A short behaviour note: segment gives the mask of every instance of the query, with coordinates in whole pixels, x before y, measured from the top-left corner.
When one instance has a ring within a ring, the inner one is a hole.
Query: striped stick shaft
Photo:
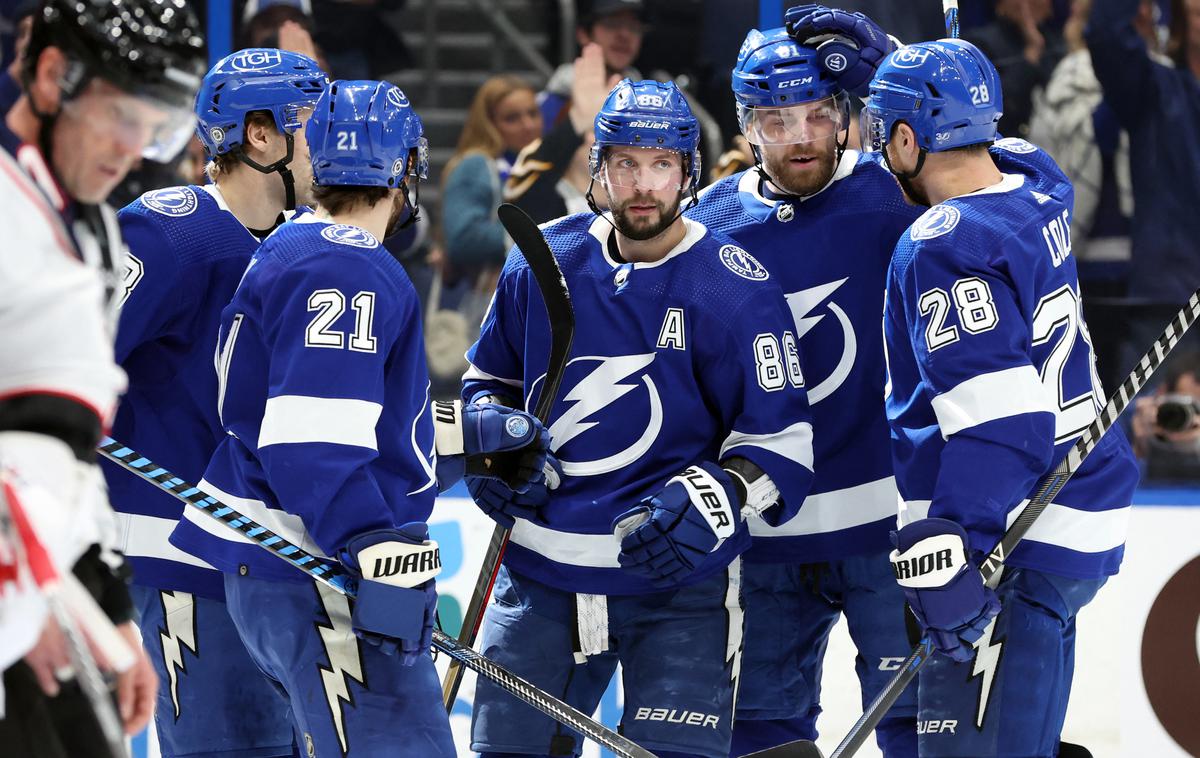
[[[1190,328],[1200,316],[1200,290],[1197,290],[1153,343],[1092,423],[1079,438],[1056,468],[1041,481],[1029,503],[1007,531],[1000,542],[986,558],[981,568],[985,581],[991,584],[1004,561],[1028,531],[1041,513],[1062,489],[1103,437],[1117,422],[1120,416]]]
[[[959,21],[958,16],[959,12],[957,0],[943,0],[942,4],[944,14],[946,33],[948,37],[957,39],[959,36]]]
[[[122,467],[157,485],[190,506],[195,507],[306,573],[315,580],[351,597],[356,595],[356,581],[338,565],[310,554],[205,492],[195,485],[186,482],[112,438],[104,437],[98,451]],[[540,689],[437,629],[433,631],[433,645],[452,658],[548,716],[590,738],[622,758],[655,758],[653,754]]]
[[[110,437],[104,437],[98,449],[102,455],[170,493],[187,504],[204,512],[307,574],[343,594],[354,595],[353,579],[346,574],[339,565],[312,555],[220,501]]]

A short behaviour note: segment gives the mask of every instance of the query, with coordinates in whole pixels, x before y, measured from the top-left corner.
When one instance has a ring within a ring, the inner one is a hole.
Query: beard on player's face
[[[610,191],[611,207],[615,226],[624,236],[633,240],[642,241],[652,239],[666,231],[674,222],[678,213],[682,195],[675,190],[673,201],[669,202],[658,199],[653,192],[634,190],[634,194],[624,200],[613,198]],[[648,212],[652,206],[656,211]]]
[[[411,212],[405,188],[401,187],[399,192],[397,192],[392,199],[393,206],[389,218],[385,233],[385,238],[392,236],[395,232],[399,231],[401,224],[408,219]]]
[[[773,185],[785,193],[798,196],[812,195],[827,185],[832,178],[836,168],[837,150],[837,132],[827,137],[798,144],[762,146],[758,148],[761,153],[764,167]]]

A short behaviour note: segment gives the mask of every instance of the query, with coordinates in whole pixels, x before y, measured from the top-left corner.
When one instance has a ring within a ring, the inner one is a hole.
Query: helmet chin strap
[[[924,194],[917,190],[912,182],[919,174],[923,168],[928,152],[925,148],[920,148],[915,168],[910,172],[899,171],[892,165],[885,144],[881,150],[884,162],[888,169],[896,178],[905,193],[914,203],[925,206],[931,205]]]
[[[295,210],[296,204],[295,181],[292,172],[288,166],[294,157],[294,139],[293,135],[285,131],[284,135],[286,147],[286,152],[284,157],[270,164],[264,165],[255,161],[248,156],[240,145],[236,149],[238,158],[241,162],[262,173],[279,173],[285,190],[285,211]]]

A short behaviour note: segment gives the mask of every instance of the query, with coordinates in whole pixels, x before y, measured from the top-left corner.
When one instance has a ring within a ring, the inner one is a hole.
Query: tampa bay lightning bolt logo
[[[163,215],[174,217],[181,217],[186,216],[194,212],[198,206],[198,200],[193,190],[187,187],[173,187],[145,193],[141,198],[144,205],[154,211]]]
[[[512,416],[505,421],[505,431],[511,437],[518,439],[522,438],[528,434],[530,426],[528,421],[523,416]]]
[[[827,313],[834,317],[834,324],[823,327],[827,335],[830,328],[836,327],[842,334],[842,354],[829,374],[810,384],[807,395],[810,404],[814,405],[835,392],[849,376],[857,357],[857,339],[851,319],[833,298],[834,293],[850,278],[846,277],[785,295],[796,326],[796,334],[803,349],[804,337],[824,320]],[[831,337],[822,335],[823,344],[834,344]]]
[[[568,363],[563,384],[572,388],[559,401],[562,411],[551,426],[549,432],[564,473],[570,476],[592,476],[616,471],[637,461],[652,448],[662,429],[664,414],[660,393],[648,369],[657,357],[655,353],[621,356],[584,356],[573,359]],[[530,388],[530,398],[545,378],[543,374]]]
[[[746,251],[734,245],[723,245],[719,251],[719,257],[722,263],[731,271],[741,277],[753,281],[762,281],[769,278],[769,271]]]
[[[329,225],[321,231],[321,236],[334,243],[363,248],[367,249],[377,247],[380,243],[371,233],[359,227],[345,224]]]
[[[956,207],[945,205],[935,205],[923,214],[911,227],[910,236],[913,241],[928,240],[944,235],[954,229],[960,220],[960,212]]]
[[[1017,154],[1027,154],[1035,152],[1038,150],[1037,146],[1021,138],[1010,137],[998,139],[994,142],[994,146],[1009,152]]]
[[[916,68],[924,64],[931,54],[930,50],[909,46],[905,46],[900,48],[892,54],[891,59],[892,64],[897,68],[906,69]]]

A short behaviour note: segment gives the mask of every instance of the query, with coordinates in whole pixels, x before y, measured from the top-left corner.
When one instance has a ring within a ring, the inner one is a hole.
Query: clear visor
[[[884,120],[876,110],[868,106],[861,111],[859,118],[861,149],[864,153],[880,152],[889,137],[885,133]]]
[[[78,120],[99,137],[113,139],[130,151],[157,162],[167,162],[181,152],[194,133],[197,118],[192,109],[170,106],[158,100],[136,96],[107,85],[97,87],[95,81],[84,94],[63,103],[62,110],[68,117]]]
[[[635,188],[649,191],[670,190],[682,190],[685,186],[685,179],[682,154],[675,151],[668,151],[658,148],[645,148],[623,147],[611,152],[606,151],[593,177],[609,187]]]
[[[822,99],[785,107],[761,107],[739,108],[739,119],[743,134],[750,143],[756,145],[783,145],[807,143],[829,138],[847,127],[849,123],[848,100],[843,97],[832,96]]]

